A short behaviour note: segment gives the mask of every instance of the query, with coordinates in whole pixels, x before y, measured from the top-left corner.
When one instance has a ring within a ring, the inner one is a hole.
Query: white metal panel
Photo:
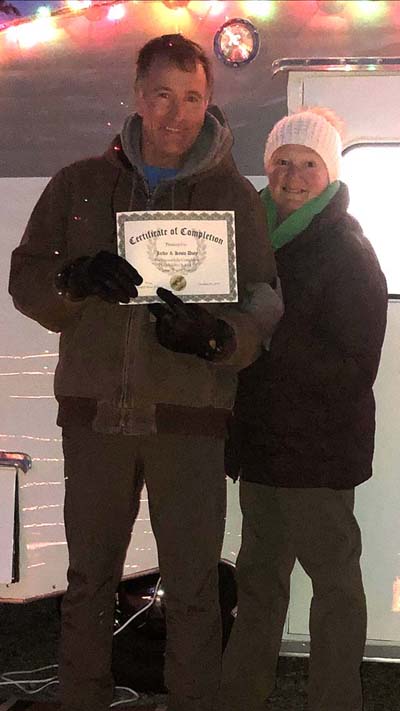
[[[27,474],[20,473],[19,480],[20,533],[19,538],[20,582],[0,586],[0,598],[25,599],[55,592],[63,582],[65,561],[65,540],[62,523],[63,473],[59,430],[55,426],[56,407],[52,392],[52,382],[58,347],[58,337],[23,316],[15,310],[7,291],[7,283],[11,250],[18,244],[33,205],[46,184],[48,178],[12,179],[2,178],[0,182],[0,207],[3,219],[0,224],[0,243],[2,270],[0,294],[0,327],[2,335],[0,350],[0,446],[2,450],[27,452],[32,458],[33,466]]]
[[[374,74],[370,71],[366,76],[353,72],[320,72],[295,72],[289,74],[288,87],[288,109],[292,112],[304,106],[326,106],[334,110],[346,123],[344,147],[361,142],[400,141],[400,78],[398,74]]]
[[[0,466],[0,583],[8,583],[12,581],[13,565],[14,539],[15,511],[16,479],[17,475],[16,470]]]
[[[49,178],[2,178],[0,182],[0,209],[3,218],[0,224],[0,256],[3,267],[0,294],[0,329],[3,336],[0,348],[0,448],[9,451],[26,451],[32,458],[32,469],[19,477],[20,549],[20,582],[0,586],[0,599],[24,600],[64,591],[66,586],[67,554],[63,517],[64,480],[60,430],[56,425],[57,406],[53,394],[53,377],[58,355],[58,335],[48,331],[16,311],[7,292],[7,282],[11,251],[19,242],[30,213]],[[125,574],[129,575],[157,567],[157,550],[150,526],[146,490],[142,494],[142,503],[126,559]]]

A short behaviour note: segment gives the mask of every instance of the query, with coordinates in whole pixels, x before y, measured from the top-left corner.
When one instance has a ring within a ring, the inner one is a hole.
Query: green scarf
[[[271,196],[268,186],[262,190],[260,195],[266,210],[268,224],[270,237],[274,251],[276,251],[289,242],[308,227],[315,215],[319,214],[326,207],[337,192],[340,186],[339,180],[333,182],[319,195],[309,201],[294,212],[278,225],[278,217],[276,205]]]

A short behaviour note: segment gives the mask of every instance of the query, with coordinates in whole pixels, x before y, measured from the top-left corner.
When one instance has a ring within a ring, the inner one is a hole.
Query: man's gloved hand
[[[164,304],[150,304],[148,307],[150,311],[157,319],[156,328],[157,339],[161,345],[175,352],[193,354],[207,360],[221,360],[230,356],[236,348],[235,334],[233,328],[223,320],[217,319],[204,308],[198,305],[184,302],[167,289],[159,288],[157,294]]]
[[[68,264],[55,278],[55,285],[59,293],[64,295],[74,301],[81,300],[89,296],[95,295],[110,303],[115,303],[119,302],[128,303],[130,299],[138,296],[137,286],[141,284],[143,280],[139,273],[124,259],[116,254],[105,251],[101,251],[93,257],[83,256]]]

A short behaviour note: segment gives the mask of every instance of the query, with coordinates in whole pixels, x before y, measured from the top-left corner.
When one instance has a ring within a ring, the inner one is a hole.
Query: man
[[[133,522],[138,511],[143,469],[148,492],[151,521],[157,541],[161,574],[168,596],[167,626],[168,632],[165,674],[170,711],[207,711],[219,682],[221,635],[216,572],[224,533],[225,497],[223,446],[226,420],[233,401],[237,370],[255,359],[281,314],[281,302],[269,284],[275,280],[274,258],[266,237],[265,219],[259,198],[248,182],[239,175],[231,156],[232,136],[219,111],[208,109],[212,88],[211,64],[200,47],[179,34],[153,38],[139,51],[135,94],[138,114],[131,115],[105,155],[68,166],[52,180],[36,206],[20,246],[13,252],[10,289],[17,308],[49,329],[60,332],[60,357],[55,379],[55,391],[59,404],[58,423],[62,426],[66,481],[65,523],[69,554],[68,589],[63,599],[60,674],[63,707],[67,711],[105,711],[112,699],[111,656],[114,596],[121,577]],[[142,305],[121,306],[136,296],[143,276],[116,254],[116,212],[147,209],[234,210],[240,304],[206,309],[199,305],[185,305],[166,290],[159,291],[166,304]]]
[[[240,374],[233,429],[235,448],[229,448],[227,460],[234,476],[241,470],[242,542],[237,564],[238,613],[224,657],[219,711],[262,711],[274,686],[277,661],[289,598],[291,574],[296,557],[312,581],[313,594],[310,612],[310,659],[308,703],[309,711],[362,711],[360,669],[366,637],[366,607],[360,566],[361,534],[354,513],[354,487],[371,477],[375,422],[373,384],[377,373],[386,324],[387,300],[386,282],[372,248],[355,219],[347,211],[349,200],[347,187],[339,179],[342,146],[336,117],[327,109],[301,110],[277,123],[267,139],[264,162],[269,184],[262,194],[285,300],[285,312],[271,340],[269,350]]]

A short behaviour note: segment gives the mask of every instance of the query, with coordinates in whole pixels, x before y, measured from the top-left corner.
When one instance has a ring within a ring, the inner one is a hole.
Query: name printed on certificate
[[[156,291],[159,286],[170,290],[186,302],[234,302],[238,301],[234,211],[155,211],[153,212],[131,212],[117,213],[118,253],[130,263],[143,276],[143,283],[138,288],[139,296],[131,300],[130,304],[153,303],[159,301]]]

